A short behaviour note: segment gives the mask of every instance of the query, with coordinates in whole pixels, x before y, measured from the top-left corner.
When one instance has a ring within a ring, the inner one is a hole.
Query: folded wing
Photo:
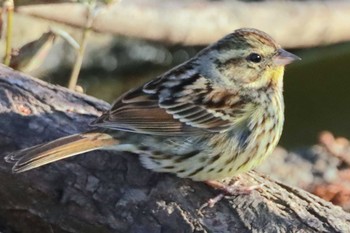
[[[153,81],[148,83],[137,89],[128,92],[119,98],[113,105],[109,111],[105,113],[92,124],[95,126],[140,133],[158,135],[185,135],[189,133],[199,133],[222,132],[229,129],[234,124],[235,120],[240,118],[246,109],[246,104],[237,94],[222,87],[216,86],[211,81],[194,71],[194,69],[187,69],[183,67],[176,69]]]

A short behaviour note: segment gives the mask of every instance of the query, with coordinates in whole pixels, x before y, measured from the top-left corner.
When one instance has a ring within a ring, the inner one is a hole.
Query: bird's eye
[[[259,63],[262,59],[262,58],[259,54],[255,53],[251,53],[247,58],[248,61],[251,61],[255,63]]]

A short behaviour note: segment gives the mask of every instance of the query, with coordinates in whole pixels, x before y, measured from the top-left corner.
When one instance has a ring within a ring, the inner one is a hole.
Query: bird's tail
[[[119,141],[108,134],[99,132],[88,132],[86,133],[82,133],[60,138],[53,141],[22,150],[12,153],[6,156],[5,159],[7,162],[16,163],[11,170],[15,173],[19,173],[50,163],[66,158],[86,152],[108,147],[119,144]]]

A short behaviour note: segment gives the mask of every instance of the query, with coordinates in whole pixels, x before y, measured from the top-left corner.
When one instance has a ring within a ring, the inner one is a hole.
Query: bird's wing
[[[134,90],[128,92],[120,97],[113,105],[109,111],[105,113],[92,124],[95,126],[126,131],[157,135],[185,135],[189,133],[221,132],[228,129],[243,116],[247,109],[247,103],[235,93],[229,91],[223,88],[216,87],[206,78],[200,75],[193,70],[180,67]]]

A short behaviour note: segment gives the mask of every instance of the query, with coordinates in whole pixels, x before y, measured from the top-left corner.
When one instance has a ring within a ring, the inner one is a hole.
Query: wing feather
[[[185,135],[189,133],[221,132],[230,129],[234,123],[236,118],[241,117],[246,103],[234,92],[214,84],[208,79],[197,73],[187,64],[176,69],[148,83],[141,87],[128,92],[120,97],[113,105],[111,109],[95,121],[92,125],[102,127],[121,130],[147,134],[162,135]]]

